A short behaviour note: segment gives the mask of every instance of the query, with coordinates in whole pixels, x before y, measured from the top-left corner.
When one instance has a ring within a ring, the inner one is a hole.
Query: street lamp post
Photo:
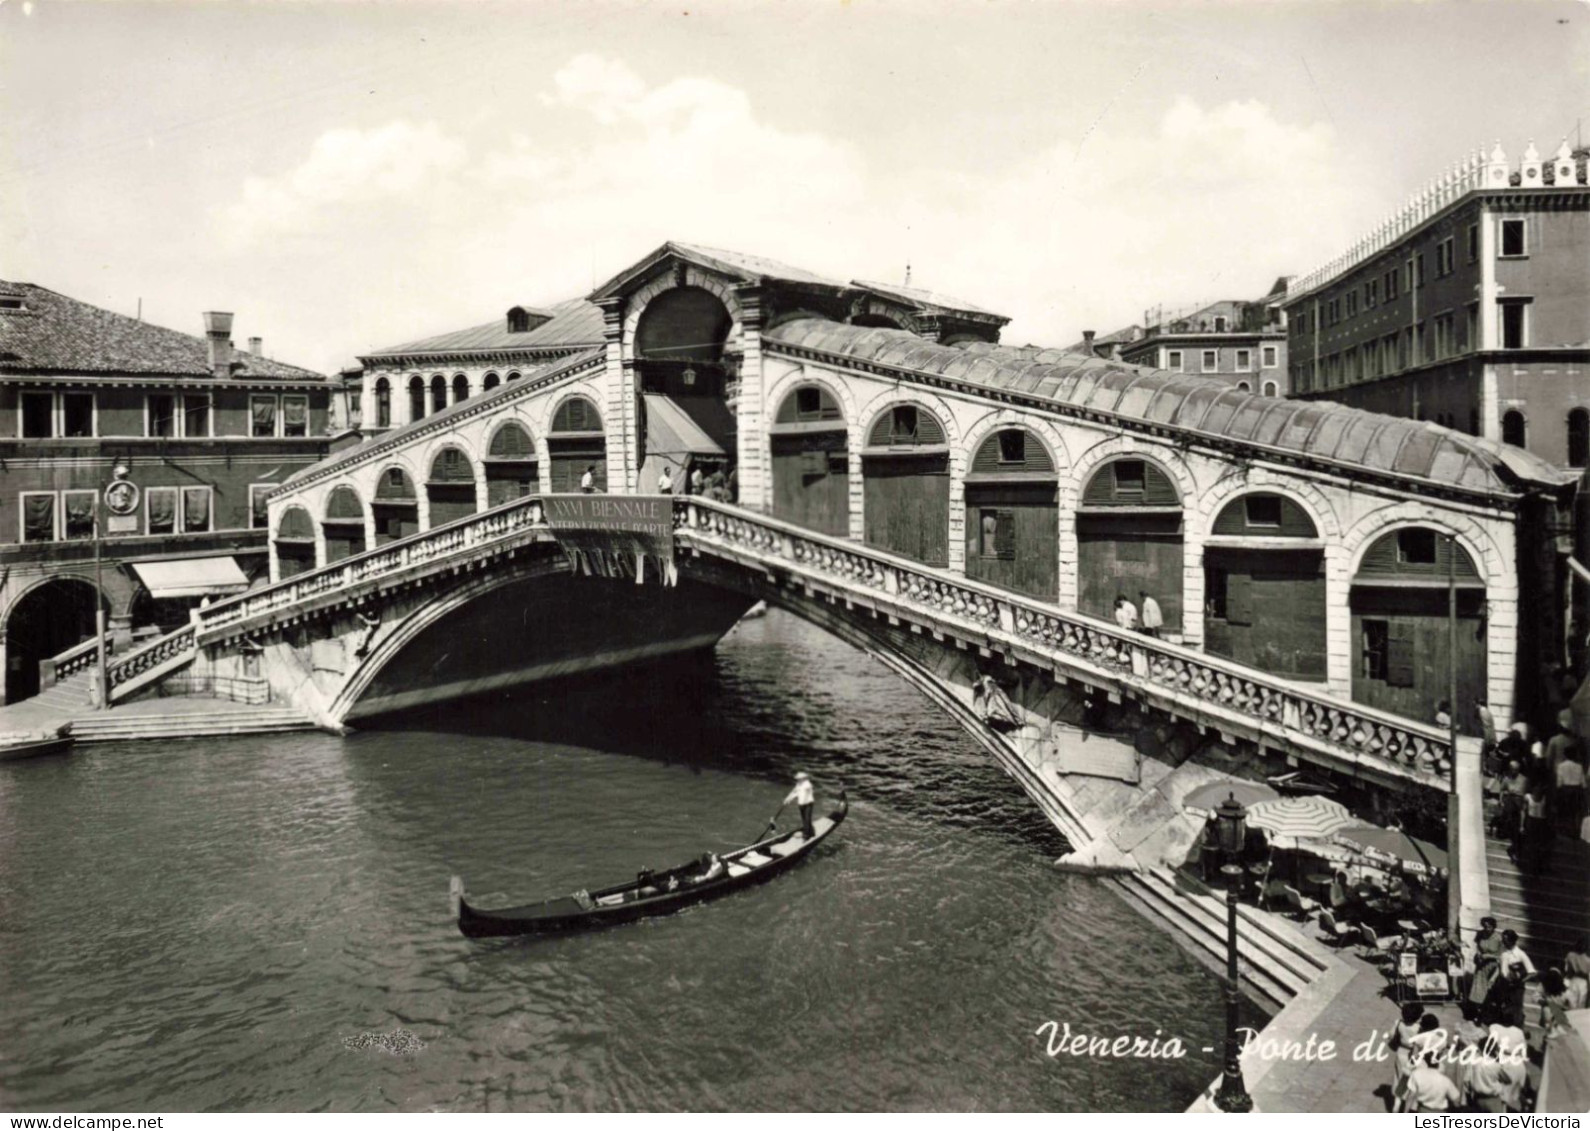
[[[1213,1103],[1222,1111],[1228,1113],[1244,1113],[1252,1111],[1253,1103],[1244,1086],[1240,1064],[1237,923],[1238,896],[1244,874],[1240,861],[1246,834],[1246,809],[1232,793],[1216,810],[1221,850],[1226,862],[1221,870],[1227,881],[1227,957],[1225,1063],[1222,1081]]]
[[[1455,534],[1447,534],[1448,644],[1449,655],[1448,672],[1448,703],[1449,783],[1447,811],[1447,845],[1451,862],[1447,890],[1448,930],[1458,931],[1461,923],[1460,858],[1460,804],[1458,792],[1458,750],[1457,647],[1458,637],[1455,569],[1458,547]]]
[[[106,647],[106,622],[102,578],[102,535],[100,515],[101,502],[96,491],[93,516],[97,659],[96,668],[97,706],[99,710],[109,709]]]

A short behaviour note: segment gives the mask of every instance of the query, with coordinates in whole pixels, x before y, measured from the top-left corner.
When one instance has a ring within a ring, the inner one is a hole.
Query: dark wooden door
[[[1323,553],[1318,550],[1254,550],[1210,547],[1205,555],[1205,647],[1211,652],[1255,668],[1292,678],[1322,680],[1326,677],[1326,597]]]
[[[849,475],[846,432],[840,430],[776,436],[772,438],[773,509],[776,517],[819,532],[839,536],[847,536],[849,529]]]
[[[1078,590],[1080,611],[1113,621],[1115,596],[1124,595],[1141,609],[1140,591],[1147,591],[1160,606],[1166,632],[1182,631],[1183,550],[1180,513],[1078,514]]]
[[[948,566],[949,471],[947,454],[904,455],[870,456],[865,460],[864,514],[866,543],[938,567]]]
[[[965,526],[967,541],[966,572],[971,578],[1053,602],[1058,597],[1058,531],[1057,484],[1052,483],[974,484],[966,485]]]

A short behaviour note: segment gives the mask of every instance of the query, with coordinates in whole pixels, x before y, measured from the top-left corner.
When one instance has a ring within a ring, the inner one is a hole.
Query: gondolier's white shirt
[[[814,789],[810,780],[803,780],[796,783],[795,787],[785,799],[786,804],[792,801],[799,805],[809,805],[814,803]]]

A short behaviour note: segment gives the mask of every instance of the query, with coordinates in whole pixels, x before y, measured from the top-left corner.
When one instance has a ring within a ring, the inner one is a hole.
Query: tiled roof
[[[1422,422],[1371,413],[1333,402],[1289,400],[1240,391],[1227,381],[1160,370],[1057,350],[1003,347],[977,342],[945,347],[899,330],[860,327],[809,317],[780,325],[766,335],[770,341],[859,361],[910,371],[1138,421],[1343,464],[1485,492],[1512,492],[1512,478],[1558,486],[1572,477],[1529,452]]]
[[[691,258],[704,259],[726,269],[732,274],[736,273],[756,277],[844,288],[847,284],[779,261],[729,250],[672,242],[668,245]]]
[[[185,334],[84,303],[33,284],[0,282],[0,289],[9,297],[21,297],[25,308],[20,312],[0,311],[0,371],[35,371],[186,376],[212,376],[206,340],[201,336]],[[302,381],[325,380],[323,374],[233,349],[234,375],[244,378],[269,378]]]
[[[523,308],[529,313],[549,313],[550,320],[527,332],[509,333],[505,316],[482,325],[378,350],[363,356],[373,358],[430,353],[465,353],[475,351],[505,352],[516,350],[552,349],[574,349],[603,343],[603,322],[601,309],[581,297],[560,304],[545,312],[532,308]]]
[[[463,400],[408,424],[380,433],[294,474],[284,481],[283,486],[311,477],[319,478],[333,470],[362,460],[375,451],[400,448],[411,436],[444,427],[455,418],[489,410],[495,404],[509,399],[522,392],[535,379],[577,369],[603,356],[603,347],[586,348],[572,356],[547,357],[543,363],[522,367],[522,380],[504,383],[493,389]],[[404,390],[392,389],[393,397],[404,395]]]
[[[927,309],[977,315],[1006,322],[1011,321],[1008,317],[961,300],[929,290],[870,281],[856,280],[853,286]]]

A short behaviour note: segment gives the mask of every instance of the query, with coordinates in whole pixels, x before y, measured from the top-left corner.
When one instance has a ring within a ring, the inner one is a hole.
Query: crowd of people
[[[726,468],[718,468],[708,472],[700,465],[691,466],[687,464],[676,469],[665,463],[660,471],[657,482],[657,491],[661,494],[680,494],[701,496],[710,500],[733,503],[737,501],[738,489],[737,467],[731,465]]]
[[[1528,722],[1517,722],[1496,744],[1487,747],[1484,766],[1486,799],[1492,804],[1491,832],[1508,841],[1510,858],[1524,871],[1543,872],[1549,868],[1556,838],[1566,837],[1590,842],[1584,745],[1575,733],[1572,713],[1565,709],[1558,714],[1555,731],[1546,741],[1533,740]]]

